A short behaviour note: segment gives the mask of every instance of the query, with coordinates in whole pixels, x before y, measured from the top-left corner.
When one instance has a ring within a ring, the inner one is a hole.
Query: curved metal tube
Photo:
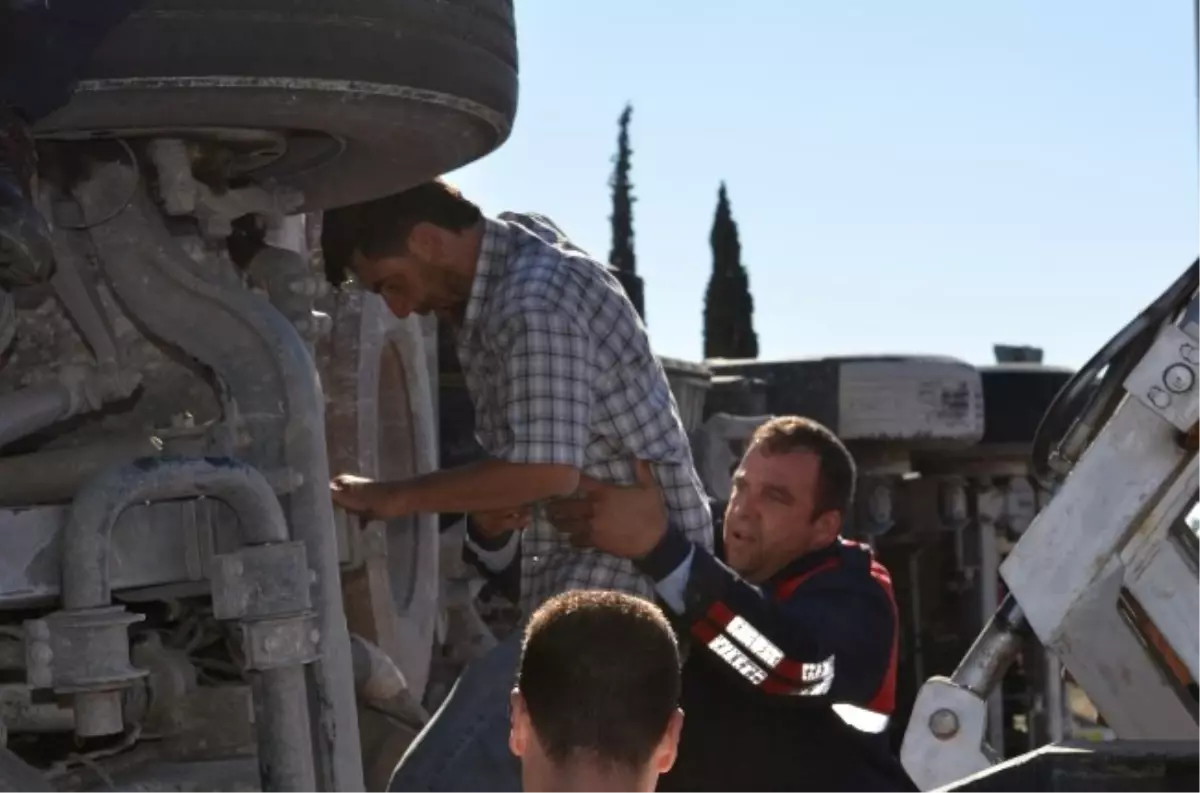
[[[128,506],[137,502],[209,495],[228,504],[238,517],[240,536],[246,545],[289,541],[288,528],[277,497],[263,474],[245,463],[228,458],[145,457],[107,471],[89,481],[75,497],[63,536],[63,603],[66,610],[106,606],[110,603],[109,556],[112,530],[118,516]],[[316,787],[303,664],[260,672],[260,686],[254,695],[259,713],[258,735],[265,790],[308,790]]]
[[[23,506],[71,501],[83,485],[103,470],[115,465],[121,465],[142,457],[155,456],[162,453],[149,433],[138,435],[107,437],[101,442],[82,447],[48,450],[25,454],[0,457],[0,506]]]
[[[107,606],[111,601],[108,567],[112,528],[121,512],[133,503],[185,497],[210,496],[228,504],[238,516],[243,541],[249,544],[289,541],[288,528],[275,493],[261,472],[244,463],[228,458],[147,457],[106,471],[88,482],[75,497],[62,538],[63,558],[62,601],[67,610]]]
[[[68,416],[71,412],[72,396],[68,388],[57,382],[49,385],[25,388],[0,397],[0,448],[12,442],[37,432]]]
[[[39,431],[59,421],[83,412],[100,410],[106,403],[127,397],[135,390],[140,381],[140,375],[118,369],[90,369],[79,367],[65,367],[59,372],[58,383],[26,388],[0,398],[0,448],[10,442]]]
[[[129,463],[140,458],[170,455],[194,457],[211,453],[206,436],[201,432],[154,432],[146,431],[139,433],[106,435],[86,446],[39,451],[26,454],[0,457],[0,506],[21,506],[70,502],[84,485],[103,470]]]
[[[56,294],[93,353],[96,362],[102,366],[119,366],[120,354],[111,323],[101,307],[101,303],[91,280],[82,276],[90,269],[86,234],[78,231],[67,233],[61,228],[52,238],[56,269],[50,283]]]
[[[129,166],[112,163],[99,166],[92,177],[74,191],[88,220],[109,216],[115,207],[126,206],[113,219],[90,230],[94,244],[112,287],[128,310],[159,338],[182,349],[212,369],[224,385],[226,416],[237,420],[239,432],[251,442],[240,455],[262,470],[293,472],[303,478],[301,485],[284,500],[284,510],[295,539],[304,541],[315,578],[312,600],[319,619],[318,661],[311,666],[309,693],[319,718],[314,732],[319,790],[362,790],[364,784],[348,630],[342,600],[324,428],[324,400],[313,360],[295,328],[270,304],[235,283],[227,285],[206,279],[168,231],[152,199],[138,186],[130,197],[136,174]]]

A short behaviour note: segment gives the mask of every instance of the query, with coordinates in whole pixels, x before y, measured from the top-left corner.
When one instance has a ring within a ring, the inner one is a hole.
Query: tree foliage
[[[612,245],[609,258],[610,264],[620,271],[636,273],[632,211],[634,200],[630,176],[632,151],[630,147],[629,128],[632,112],[632,105],[626,105],[619,118],[618,150],[613,160],[614,167],[609,184],[612,191],[612,213],[610,217],[612,228]]]
[[[710,242],[713,254],[713,269],[705,296],[704,319],[704,346],[706,358],[756,358],[758,354],[758,342],[753,326],[753,300],[750,292],[748,275],[741,261],[741,249],[737,225],[732,216],[726,186],[722,181],[718,195],[718,201],[710,237]]]
[[[633,215],[634,198],[630,176],[632,150],[630,145],[629,130],[633,107],[627,103],[619,118],[618,150],[613,160],[614,167],[609,182],[612,193],[612,213],[610,217],[612,232],[612,242],[609,258],[610,264],[638,313],[644,318],[644,301],[642,280],[636,275],[636,260],[634,244]]]

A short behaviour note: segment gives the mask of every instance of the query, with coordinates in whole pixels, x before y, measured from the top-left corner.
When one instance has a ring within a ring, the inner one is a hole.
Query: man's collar
[[[484,227],[476,269],[464,316],[461,332],[465,334],[470,333],[478,322],[489,295],[490,281],[504,273],[510,243],[508,225],[503,221],[484,217]]]

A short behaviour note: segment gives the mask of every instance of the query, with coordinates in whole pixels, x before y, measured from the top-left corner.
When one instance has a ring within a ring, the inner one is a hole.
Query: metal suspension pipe
[[[128,506],[141,502],[189,497],[208,496],[224,501],[237,515],[243,540],[247,545],[289,541],[288,529],[274,491],[261,473],[246,464],[227,458],[190,458],[158,457],[140,459],[120,467],[108,469],[88,482],[74,498],[62,538],[62,600],[65,609],[74,610],[110,605],[111,597],[108,564],[112,530],[118,516]]]
[[[207,452],[207,438],[199,432],[170,434],[145,432],[109,436],[85,446],[47,450],[20,455],[0,457],[0,506],[20,506],[68,502],[92,478],[105,469],[126,464],[140,458],[164,455],[201,456]]]
[[[1030,629],[1022,611],[1013,596],[1009,593],[985,627],[951,677],[954,683],[970,690],[981,698],[987,698],[995,688],[1020,650],[1023,637]]]
[[[107,471],[91,480],[79,493],[72,505],[63,536],[63,573],[62,598],[65,610],[85,610],[110,604],[109,556],[112,529],[120,513],[128,506],[140,502],[207,495],[226,503],[237,515],[241,539],[246,545],[288,542],[288,528],[277,497],[264,475],[250,466],[228,458],[147,457]],[[314,790],[315,782],[304,665],[297,664],[261,672],[256,693],[256,709],[263,716],[256,728],[265,790]],[[84,710],[85,703],[77,700],[77,714]]]
[[[257,672],[258,684],[255,688],[256,731],[259,750],[259,765],[265,791],[309,791],[315,788],[315,774],[313,761],[305,669],[303,665],[293,665]]]
[[[84,412],[99,410],[107,403],[128,397],[140,383],[140,375],[114,367],[96,368],[70,366],[59,371],[57,383],[23,389],[0,398],[0,448],[8,443],[46,428],[56,422]]]
[[[311,666],[309,696],[315,711],[315,754],[321,790],[362,790],[363,777],[348,628],[343,608],[324,426],[324,400],[314,363],[296,329],[269,303],[239,286],[207,280],[169,232],[150,196],[136,183],[137,173],[128,166],[112,163],[98,166],[90,179],[74,188],[87,220],[111,216],[114,207],[125,207],[114,218],[91,229],[93,242],[110,282],[124,305],[154,335],[182,349],[213,370],[224,387],[226,415],[250,443],[239,454],[261,470],[294,473],[302,483],[285,498],[284,509],[295,538],[304,542],[314,579],[312,601],[319,620],[318,661]]]
[[[69,415],[72,402],[71,391],[59,383],[53,383],[45,386],[31,387],[0,396],[0,447],[40,431]]]

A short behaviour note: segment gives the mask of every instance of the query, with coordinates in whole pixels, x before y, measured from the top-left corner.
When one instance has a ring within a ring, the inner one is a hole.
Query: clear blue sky
[[[1191,0],[739,0],[516,0],[522,92],[513,136],[498,152],[449,176],[488,211],[535,210],[552,217],[581,247],[606,260],[610,245],[608,180],[622,105],[631,100],[637,270],[645,281],[651,342],[660,354],[697,360],[701,354],[703,296],[712,263],[708,240],[720,180],[726,180],[750,278],[762,359],[865,353],[936,353],[989,363],[994,341],[1043,346],[1049,363],[1078,366],[1181,272],[1198,253],[1197,110]]]

